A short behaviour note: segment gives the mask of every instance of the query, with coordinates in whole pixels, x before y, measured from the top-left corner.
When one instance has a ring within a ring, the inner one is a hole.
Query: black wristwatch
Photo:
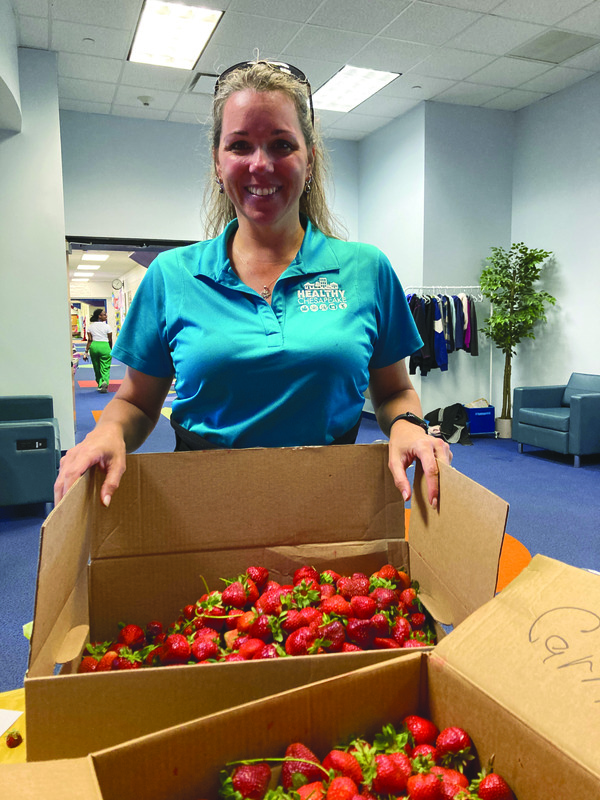
[[[410,422],[423,428],[427,434],[428,430],[428,422],[421,418],[411,412],[406,412],[395,417],[391,422],[389,428],[390,432],[394,423],[400,420],[405,420]]]

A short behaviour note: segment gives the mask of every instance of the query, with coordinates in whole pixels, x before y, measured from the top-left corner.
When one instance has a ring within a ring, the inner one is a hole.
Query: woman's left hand
[[[430,436],[421,428],[408,421],[400,420],[393,425],[390,433],[388,465],[394,479],[395,484],[402,494],[405,501],[411,498],[411,486],[405,470],[416,460],[420,460],[422,466],[427,486],[428,500],[433,508],[437,508],[439,487],[438,480],[438,469],[437,460],[450,465],[452,454],[449,446],[443,439]]]

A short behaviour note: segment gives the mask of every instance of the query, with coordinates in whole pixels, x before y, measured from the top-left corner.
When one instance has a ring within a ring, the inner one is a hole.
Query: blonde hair
[[[224,107],[226,102],[233,93],[249,89],[259,92],[280,91],[292,100],[296,109],[300,126],[308,152],[314,151],[311,170],[312,179],[309,192],[304,191],[300,199],[299,211],[308,217],[312,224],[326,235],[341,238],[343,229],[328,207],[326,193],[330,180],[330,162],[319,131],[312,123],[308,99],[308,86],[295,77],[272,66],[266,61],[259,60],[248,67],[235,70],[228,74],[219,85],[213,104],[212,124],[210,132],[210,139],[213,157],[213,166],[205,192],[204,212],[206,233],[211,238],[220,234],[228,223],[237,216],[234,205],[226,194],[220,191],[215,163],[215,155],[220,144]]]

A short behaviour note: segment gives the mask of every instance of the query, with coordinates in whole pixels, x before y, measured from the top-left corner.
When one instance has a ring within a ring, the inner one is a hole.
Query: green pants
[[[89,347],[91,360],[94,370],[96,381],[99,387],[104,383],[108,386],[110,378],[110,369],[112,358],[110,346],[108,342],[97,342],[93,341]]]

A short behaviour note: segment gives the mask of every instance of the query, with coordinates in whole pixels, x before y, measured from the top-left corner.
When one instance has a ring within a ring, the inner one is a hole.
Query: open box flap
[[[434,659],[447,662],[537,731],[552,741],[574,759],[600,777],[600,580],[600,576],[537,554],[527,567],[497,596],[478,610],[440,643],[432,654]]]
[[[341,528],[349,541],[404,537],[404,510],[402,498],[387,467],[387,444],[345,446],[202,451],[185,453],[128,455],[127,468],[107,514],[97,498],[103,478],[101,471],[95,475],[94,496],[91,503],[94,518],[91,559],[192,551],[200,545],[204,552],[242,547],[249,542],[259,542],[264,546],[326,542]]]
[[[41,531],[41,541],[35,603],[35,614],[30,649],[28,676],[51,674],[63,645],[70,632],[80,626],[89,626],[87,571],[90,538],[89,513],[92,484],[91,477],[88,472],[72,486],[68,493],[69,503],[60,502],[52,511],[43,524]]]
[[[0,767],[0,796],[5,800],[63,800],[67,797],[71,800],[102,800],[102,795],[99,789],[91,757],[36,763],[5,764]]]
[[[456,626],[477,608],[494,597],[500,556],[508,512],[508,503],[446,464],[439,462],[439,504],[437,510],[432,509],[427,498],[427,487],[420,463],[416,464],[409,529],[411,577],[419,582],[423,602],[436,620],[444,624]]]

